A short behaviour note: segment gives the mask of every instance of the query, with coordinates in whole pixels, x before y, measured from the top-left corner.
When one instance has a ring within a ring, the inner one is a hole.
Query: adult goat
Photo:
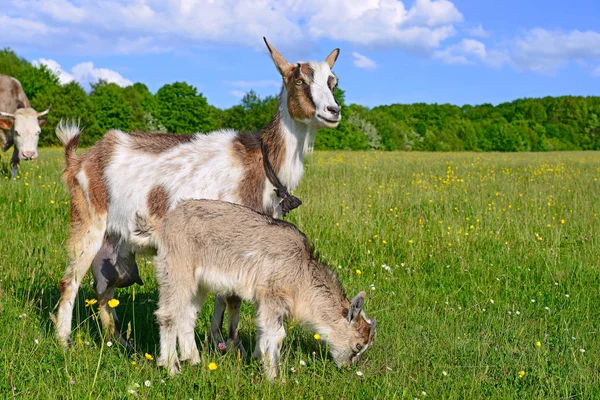
[[[71,230],[67,247],[71,260],[60,283],[60,297],[56,322],[56,337],[66,347],[69,343],[75,297],[83,278],[91,265],[94,277],[94,288],[99,298],[99,313],[103,326],[108,333],[118,333],[120,329],[116,312],[107,305],[114,295],[114,289],[142,283],[135,260],[135,250],[129,242],[130,234],[128,223],[138,212],[159,219],[183,199],[216,199],[240,204],[276,217],[281,215],[281,201],[265,171],[263,153],[267,158],[276,178],[290,190],[296,188],[303,174],[303,159],[308,142],[320,127],[336,127],[341,119],[340,108],[333,95],[337,81],[331,70],[339,54],[339,49],[333,50],[323,62],[290,63],[264,39],[272,58],[283,79],[278,109],[270,123],[258,134],[239,133],[233,130],[223,130],[191,136],[143,133],[127,134],[117,130],[110,130],[85,155],[75,155],[81,132],[77,126],[60,123],[56,133],[65,147],[66,166],[64,176],[70,192],[71,206],[70,218]],[[233,295],[226,301],[229,318],[228,343],[237,343],[237,328],[241,300]],[[221,327],[225,304],[224,298],[217,297],[211,329],[212,339],[221,342]]]

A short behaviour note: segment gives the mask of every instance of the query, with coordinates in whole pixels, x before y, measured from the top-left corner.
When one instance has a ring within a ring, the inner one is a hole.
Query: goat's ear
[[[340,49],[338,48],[336,48],[326,57],[325,62],[329,65],[330,69],[333,69],[333,67],[339,55],[340,51]]]
[[[359,315],[362,310],[363,305],[366,294],[363,290],[353,298],[351,302],[350,309],[349,309],[347,318],[349,322],[351,322]]]
[[[281,75],[285,78],[293,66],[287,61],[285,59],[276,49],[272,47],[265,37],[263,38],[268,49],[275,64]]]
[[[0,118],[0,129],[6,130],[10,130],[12,128],[14,121],[11,117],[11,119]]]
[[[47,119],[40,119],[39,121],[38,119],[38,123],[40,127],[40,128],[44,126],[47,122]]]

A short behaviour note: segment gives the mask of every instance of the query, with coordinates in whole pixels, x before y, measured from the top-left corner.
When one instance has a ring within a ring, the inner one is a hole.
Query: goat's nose
[[[338,105],[334,106],[327,106],[326,109],[328,112],[334,116],[339,116],[340,112],[340,106],[336,106]]]
[[[35,152],[23,152],[23,158],[27,160],[30,160],[35,158],[36,156]]]

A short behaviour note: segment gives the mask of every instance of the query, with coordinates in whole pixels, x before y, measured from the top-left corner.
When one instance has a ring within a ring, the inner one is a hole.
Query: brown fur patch
[[[310,65],[306,63],[301,64],[297,64],[291,73],[291,78],[286,81],[285,84],[288,94],[287,102],[289,114],[293,119],[302,121],[312,119],[316,111],[316,107],[311,94],[310,86],[313,82],[314,75],[314,71]],[[300,86],[296,83],[300,80],[304,81]]]
[[[59,288],[61,295],[62,296],[65,292],[69,286],[70,280],[70,279],[67,280],[66,281],[65,278],[61,279]]]
[[[108,131],[101,140],[96,143],[82,158],[82,164],[88,179],[88,188],[89,200],[96,213],[102,214],[106,213],[108,209],[109,196],[105,180],[105,170],[112,158],[116,144],[116,139],[114,131]]]
[[[356,322],[356,329],[359,334],[360,338],[362,338],[365,342],[366,344],[368,341],[370,336],[370,332],[371,328],[369,324],[362,316],[363,315],[359,315]]]
[[[237,195],[239,204],[247,206],[258,212],[263,213],[272,214],[274,210],[263,210],[263,191],[265,183],[267,179],[263,164],[261,145],[261,138],[260,134],[239,133],[233,141],[233,158],[237,160],[241,165],[244,171],[244,175],[241,182],[238,186]],[[286,148],[284,138],[279,130],[280,122],[279,110],[270,122],[262,131],[262,139],[267,147],[269,160],[276,174],[281,170],[284,161]]]
[[[258,212],[263,212],[263,190],[266,178],[266,175],[263,168],[261,148],[260,147],[260,137],[255,134],[239,133],[233,141],[232,145],[234,154],[233,158],[238,160],[244,171],[244,175],[240,183],[237,187],[237,196],[239,204],[249,207]]]
[[[153,187],[150,191],[148,195],[146,204],[149,212],[150,216],[155,218],[162,219],[166,214],[168,210],[169,206],[169,202],[170,196],[168,192],[164,186],[159,185]]]
[[[188,143],[193,140],[193,135],[164,134],[160,133],[135,132],[130,134],[130,145],[133,150],[140,151],[152,154],[159,154],[179,145],[182,144]]]
[[[280,124],[280,119],[279,110],[275,115],[268,125],[264,129],[262,133],[263,140],[268,149],[269,160],[276,174],[281,170],[284,160],[286,152],[286,145],[283,136],[279,130]]]

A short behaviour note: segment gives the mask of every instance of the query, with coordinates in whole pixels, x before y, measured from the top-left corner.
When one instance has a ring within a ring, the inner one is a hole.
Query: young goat
[[[66,162],[64,176],[70,192],[71,204],[71,230],[67,248],[71,261],[60,283],[61,294],[56,322],[56,339],[65,346],[69,344],[73,309],[76,293],[91,264],[94,277],[94,287],[99,297],[99,314],[104,327],[110,335],[119,331],[117,315],[108,305],[115,288],[141,284],[133,250],[129,243],[130,233],[128,223],[139,212],[159,220],[182,199],[218,199],[245,205],[255,210],[275,216],[281,215],[281,198],[277,196],[263,166],[263,150],[267,155],[276,176],[289,190],[296,188],[303,174],[304,153],[310,139],[320,127],[336,127],[341,119],[340,108],[332,95],[337,81],[331,70],[339,54],[339,48],[332,51],[324,62],[289,63],[264,39],[283,80],[278,110],[272,120],[260,134],[253,135],[227,130],[191,136],[141,133],[127,134],[117,130],[110,130],[85,155],[77,156],[75,152],[80,135],[78,127],[61,124],[57,129],[57,135],[65,146]],[[226,300],[229,317],[229,343],[237,341],[236,332],[239,315],[240,300],[232,296]],[[214,340],[221,342],[221,325],[226,303],[222,298],[217,298],[211,332]]]
[[[156,313],[160,329],[160,354],[158,365],[166,366],[172,375],[180,370],[176,347],[177,338],[182,359],[200,360],[193,335],[197,314],[207,294],[236,295],[257,305],[256,320],[258,335],[254,356],[262,358],[267,377],[272,380],[278,372],[281,345],[285,335],[282,319],[287,316],[310,326],[328,343],[332,357],[339,366],[356,362],[372,343],[375,336],[375,320],[369,320],[362,310],[365,292],[360,292],[352,301],[348,300],[336,275],[332,270],[318,262],[306,237],[294,225],[256,212],[246,207],[226,202],[210,200],[187,200],[181,202],[159,223],[138,214],[131,227],[133,243],[157,248],[155,263],[159,288],[159,307]]]

